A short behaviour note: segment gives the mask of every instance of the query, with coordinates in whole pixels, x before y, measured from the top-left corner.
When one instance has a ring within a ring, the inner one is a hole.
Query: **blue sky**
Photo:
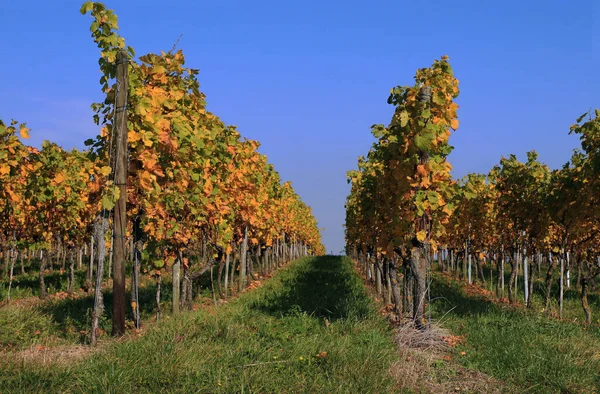
[[[600,107],[599,88],[600,39],[599,6],[593,1],[512,1],[254,1],[145,1],[105,1],[118,14],[122,34],[139,55],[169,49],[183,32],[178,48],[183,49],[188,66],[200,69],[201,89],[207,94],[208,108],[229,124],[237,125],[243,136],[261,141],[261,148],[285,180],[290,180],[305,202],[313,207],[328,251],[338,253],[343,247],[344,202],[349,189],[345,177],[346,170],[355,169],[357,156],[366,154],[372,142],[370,125],[389,122],[393,109],[386,101],[391,86],[412,84],[416,68],[426,67],[446,53],[460,82],[459,110],[460,128],[450,139],[456,150],[449,156],[457,178],[469,172],[486,172],[504,155],[515,153],[522,160],[528,150],[537,149],[541,159],[554,169],[566,162],[579,141],[568,133],[569,125],[588,108]],[[80,1],[58,1],[0,2],[2,49],[0,103],[0,119],[26,121],[31,128],[32,144],[39,145],[44,138],[56,141],[66,148],[83,147],[83,141],[97,134],[89,104],[100,99],[98,54],[88,29],[91,18],[79,15]]]

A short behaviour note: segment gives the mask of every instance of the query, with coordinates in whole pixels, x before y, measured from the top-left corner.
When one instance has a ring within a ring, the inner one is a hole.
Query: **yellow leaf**
[[[139,141],[142,138],[141,133],[131,130],[129,130],[127,136],[128,134],[128,142],[131,143]]]
[[[145,170],[140,173],[139,177],[140,181],[140,185],[143,189],[148,190],[152,188],[152,185],[153,177],[151,173]]]
[[[58,173],[55,177],[54,181],[58,184],[62,183],[64,181],[64,177],[62,173]]]
[[[111,170],[112,169],[108,166],[105,166],[100,169],[100,173],[104,176],[108,176],[110,174]]]
[[[431,240],[430,247],[433,250],[437,250],[438,246],[438,244],[435,240]]]
[[[423,242],[427,236],[426,231],[422,230],[418,232],[417,232],[416,236],[418,241]]]
[[[457,119],[453,119],[451,122],[451,128],[455,130],[457,130],[459,126],[459,120]]]
[[[144,132],[142,136],[142,139],[146,147],[149,147],[153,145],[153,142],[151,138],[152,137],[152,133],[148,132]]]
[[[29,139],[29,130],[31,130],[27,128],[23,125],[22,125],[19,132],[22,138]]]

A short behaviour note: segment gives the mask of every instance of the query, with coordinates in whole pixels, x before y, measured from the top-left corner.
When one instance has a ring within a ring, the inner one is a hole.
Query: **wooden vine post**
[[[116,103],[114,113],[115,120],[114,125],[116,133],[115,156],[115,183],[119,191],[119,197],[114,209],[113,254],[114,271],[113,276],[113,319],[112,336],[122,336],[125,332],[125,260],[127,255],[126,250],[126,190],[128,145],[127,128],[127,113],[126,109],[127,103],[128,79],[128,58],[126,53],[123,49],[117,53],[117,82]]]

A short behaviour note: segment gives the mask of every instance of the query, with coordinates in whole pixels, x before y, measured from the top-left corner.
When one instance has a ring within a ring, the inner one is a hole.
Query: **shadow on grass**
[[[94,300],[93,292],[85,296],[77,298],[67,298],[50,300],[39,307],[40,311],[50,316],[53,322],[57,324],[63,334],[67,336],[79,335],[80,342],[86,342],[88,339]],[[155,316],[157,310],[156,301],[156,282],[152,280],[147,282],[139,287],[138,293],[141,318],[144,320]],[[109,333],[112,329],[113,297],[111,289],[103,291],[104,310],[99,323],[100,329]],[[172,282],[164,279],[161,286],[161,308],[163,313],[170,313],[172,297]],[[208,272],[193,283],[193,295],[198,295],[210,285],[210,277]],[[132,324],[133,320],[133,311],[130,304],[131,292],[127,291],[125,296],[126,300],[126,320]],[[66,286],[66,279],[59,275],[55,278],[57,286]],[[76,280],[79,285],[85,281],[85,271],[80,271]],[[39,295],[39,284],[36,280],[34,285]],[[52,280],[54,280],[54,276],[48,275]]]
[[[66,292],[68,287],[68,272],[55,271],[47,272],[44,278],[50,299],[35,308],[47,316],[50,321],[55,324],[61,336],[68,337],[85,343],[88,339],[94,300],[93,292],[81,295],[75,298],[67,297],[51,297],[58,292]],[[141,318],[146,319],[153,317],[156,312],[156,282],[152,279],[144,278],[138,292]],[[26,292],[27,296],[34,296],[39,297],[40,290],[38,273],[23,275],[14,278],[12,288],[13,299],[17,299],[19,294]],[[111,288],[103,291],[104,305],[104,311],[100,321],[100,329],[106,332],[110,332],[112,328],[112,316],[113,300]],[[161,308],[164,313],[170,313],[172,296],[172,281],[163,279],[161,290]],[[197,296],[208,293],[210,297],[210,273],[208,271],[193,283],[193,294]],[[75,289],[81,289],[86,281],[86,271],[78,269],[75,273]],[[132,325],[133,319],[133,313],[130,302],[130,291],[126,291],[126,318]],[[6,295],[7,286],[0,281],[0,302]]]
[[[28,290],[31,295],[39,296],[40,292],[40,283],[38,273],[35,274],[18,276],[13,278],[12,289],[17,292],[20,290]],[[47,273],[44,278],[48,293],[51,294],[60,291],[66,291],[68,288],[68,270],[62,273],[56,269],[55,271]],[[86,272],[81,270],[75,272],[75,288],[80,288],[86,280]],[[0,282],[0,286],[3,290],[0,294],[0,300],[6,296],[4,289],[8,287],[8,281],[4,282]]]
[[[93,294],[78,298],[68,298],[50,301],[40,306],[40,310],[44,313],[48,314],[65,335],[80,335],[80,342],[86,342],[88,339],[94,300]],[[138,292],[139,298],[140,312],[142,319],[148,318],[156,313],[156,285],[140,287]],[[112,291],[103,291],[104,309],[103,314],[100,320],[100,328],[106,332],[110,332],[112,327],[113,298]],[[170,283],[163,283],[161,290],[161,307],[164,308],[163,303],[167,303],[171,301],[171,288]],[[126,294],[126,320],[133,320],[133,313],[129,302],[130,298],[129,290]]]
[[[370,301],[365,292],[360,279],[354,272],[349,260],[336,256],[325,256],[316,258],[310,258],[298,263],[287,271],[281,273],[281,286],[250,304],[250,307],[275,316],[282,316],[303,313],[317,317],[325,317],[330,320],[350,318],[365,318],[370,312]]]
[[[490,302],[484,298],[466,294],[464,288],[458,283],[454,281],[448,281],[438,278],[434,278],[431,285],[431,290],[433,306],[439,313],[444,314],[446,313],[458,316],[462,316],[482,314],[499,311],[501,309],[495,304]]]

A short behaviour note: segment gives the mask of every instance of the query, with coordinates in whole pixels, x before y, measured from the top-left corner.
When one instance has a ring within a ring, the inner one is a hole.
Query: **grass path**
[[[360,278],[353,270],[349,259],[327,256],[302,259],[279,272],[263,286],[219,307],[181,314],[176,318],[168,318],[136,340],[110,344],[106,349],[82,360],[64,364],[45,365],[16,363],[11,360],[0,361],[0,392],[75,392],[99,393],[154,392],[203,393],[383,393],[393,391],[388,372],[390,365],[397,356],[390,329],[366,294]]]
[[[48,349],[55,353],[66,352],[65,357],[47,357],[54,361],[44,363],[40,352],[13,347],[28,357],[11,357],[9,353],[0,353],[0,393],[58,392],[63,393],[118,393],[141,392],[200,393],[364,393],[425,392],[600,393],[600,327],[586,328],[579,325],[549,318],[535,311],[527,311],[491,301],[479,293],[444,275],[435,274],[432,288],[432,317],[461,339],[456,347],[443,352],[396,347],[393,336],[398,336],[377,310],[379,306],[369,297],[361,279],[347,258],[326,256],[300,260],[279,271],[261,286],[219,306],[183,313],[175,318],[168,315],[158,324],[148,324],[141,337],[120,341],[110,340],[93,350],[87,346],[75,346],[65,338],[64,345]],[[3,309],[4,321],[27,322],[27,328],[11,324],[0,326],[0,339],[23,344],[23,333],[36,329],[36,315],[6,319],[9,313],[27,313],[27,309]]]

